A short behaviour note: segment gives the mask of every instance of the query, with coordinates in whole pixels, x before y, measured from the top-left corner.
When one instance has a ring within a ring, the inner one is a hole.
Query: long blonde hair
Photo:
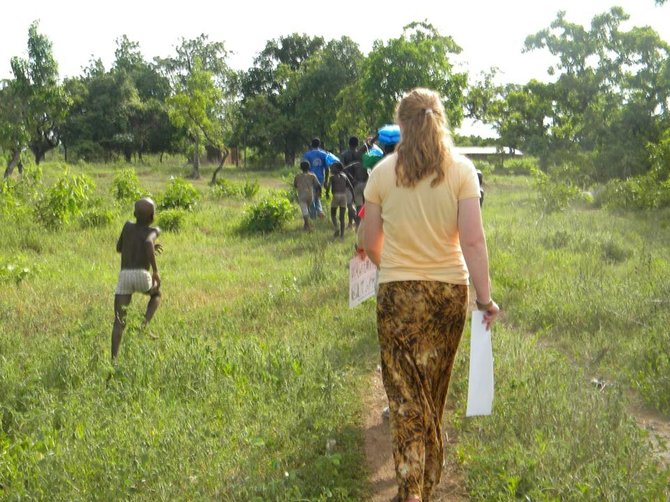
[[[430,175],[436,175],[430,184],[433,188],[444,180],[446,170],[453,162],[451,151],[453,145],[449,131],[445,111],[438,94],[430,89],[416,88],[407,93],[398,104],[396,111],[396,120],[401,128],[401,139],[396,148],[398,160],[395,168],[398,186],[413,187],[421,180]]]

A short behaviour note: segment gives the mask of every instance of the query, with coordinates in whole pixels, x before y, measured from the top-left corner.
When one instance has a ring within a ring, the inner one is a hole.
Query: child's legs
[[[337,208],[333,203],[331,206],[331,220],[333,225],[337,230]]]
[[[126,310],[132,299],[132,295],[124,295],[116,294],[114,302],[114,310],[115,316],[112,333],[112,358],[116,358],[125,326]]]
[[[151,320],[160,304],[161,300],[161,293],[159,288],[153,288],[147,293],[150,295],[150,299],[147,305],[145,316],[144,325],[146,326]]]
[[[314,206],[318,215],[322,215],[324,214],[320,196],[317,195],[314,199]]]
[[[339,206],[339,212],[340,232],[340,236],[343,236],[344,232],[345,219],[345,215],[346,207]]]

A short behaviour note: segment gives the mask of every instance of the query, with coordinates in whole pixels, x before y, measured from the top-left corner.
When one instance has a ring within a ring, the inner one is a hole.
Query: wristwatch
[[[493,302],[494,303],[492,299],[487,303],[483,303],[476,299],[475,302],[478,309],[482,311],[486,311],[493,306]]]

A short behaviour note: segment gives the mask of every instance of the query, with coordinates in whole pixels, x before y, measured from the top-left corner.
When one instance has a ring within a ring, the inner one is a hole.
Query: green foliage
[[[11,106],[16,114],[7,123],[2,117],[2,109],[6,107],[0,104],[0,145],[14,151],[29,147],[37,163],[43,160],[45,153],[59,145],[61,128],[70,103],[62,85],[58,81],[58,65],[54,57],[50,40],[38,31],[39,22],[35,21],[30,26],[28,32],[28,59],[13,57],[10,62],[14,79],[8,84],[12,95]],[[9,144],[2,140],[12,138]]]
[[[267,197],[256,204],[246,209],[244,218],[242,222],[242,228],[246,230],[257,232],[269,232],[281,229],[294,217],[294,209],[290,201],[282,195],[275,194]]]
[[[384,42],[379,40],[375,42],[364,64],[361,80],[362,107],[372,124],[384,124],[392,121],[397,103],[404,93],[415,87],[426,87],[436,90],[441,95],[449,123],[454,128],[459,126],[463,118],[464,91],[467,84],[467,74],[457,72],[449,57],[460,54],[462,48],[449,36],[440,34],[433,25],[425,21],[411,23],[403,27],[403,33],[398,37]]]
[[[515,90],[518,103],[506,98],[508,105],[501,110],[500,121],[507,126],[499,131],[502,137],[510,136],[519,142],[523,151],[541,156],[544,162],[561,163],[585,150],[593,155],[593,174],[598,181],[644,174],[650,167],[647,151],[647,143],[657,143],[663,126],[668,120],[667,96],[668,78],[667,64],[670,46],[650,27],[633,27],[625,31],[621,25],[630,18],[621,7],[614,7],[594,17],[588,27],[567,20],[565,12],[560,12],[550,26],[526,38],[525,47],[527,51],[543,49],[555,57],[555,63],[548,69],[553,81],[549,83],[531,82],[522,89]],[[522,106],[534,98],[539,102],[537,107]]]
[[[157,221],[157,225],[163,230],[176,233],[181,231],[186,214],[185,210],[177,208],[161,210],[158,214]]]
[[[38,198],[42,180],[42,169],[38,166],[33,166],[30,170],[26,171],[19,179],[7,178],[0,180],[0,214],[15,215],[28,211],[33,202]]]
[[[650,405],[666,414],[670,413],[670,357],[670,336],[666,330],[661,329],[652,333],[642,348],[640,356],[633,361],[633,380],[638,391],[646,398]]]
[[[518,175],[529,176],[539,169],[535,158],[529,157],[523,157],[521,158],[514,158],[504,161],[504,163],[495,167],[495,172],[513,175]]]
[[[214,186],[211,187],[211,191],[212,195],[218,198],[228,197],[241,198],[249,200],[254,198],[260,189],[260,185],[257,180],[247,180],[243,183],[233,182],[224,178],[218,178]]]
[[[230,197],[237,197],[240,193],[240,188],[238,184],[222,177],[218,177],[216,182],[211,188],[211,194],[215,197],[219,198]]]
[[[29,267],[12,263],[0,263],[0,283],[5,282],[12,282],[18,285],[33,274],[33,272]]]
[[[158,206],[160,210],[171,209],[177,209],[192,210],[195,206],[201,195],[197,188],[183,178],[173,178],[170,182],[165,192],[159,198]]]
[[[49,229],[55,230],[67,223],[74,217],[79,216],[88,202],[95,185],[91,178],[83,174],[73,175],[66,169],[53,185],[41,196],[36,205],[34,214],[37,221]]]
[[[599,191],[596,203],[609,208],[648,210],[662,208],[670,206],[670,180],[660,181],[655,172],[652,172],[646,175],[634,177],[624,180],[611,180]]]
[[[69,228],[61,235],[43,231],[37,224],[0,216],[3,231],[0,262],[31,269],[17,289],[14,277],[0,282],[0,498],[11,500],[78,500],[90,493],[98,500],[136,500],[352,501],[370,499],[360,418],[378,356],[375,338],[374,302],[346,309],[346,265],[352,254],[350,243],[331,240],[330,226],[318,221],[312,234],[293,229],[269,234],[239,234],[239,200],[206,200],[195,219],[178,233],[164,235],[165,253],[158,257],[167,297],[150,326],[156,340],[141,331],[145,302],[135,298],[128,311],[128,325],[117,364],[109,364],[110,302],[90,300],[114,285],[113,247],[119,227]],[[670,385],[668,374],[670,268],[668,264],[668,211],[625,213],[573,207],[537,218],[534,187],[527,177],[491,177],[489,197],[484,208],[494,296],[505,308],[505,315],[494,328],[496,396],[491,417],[465,419],[469,339],[465,332],[451,383],[450,406],[458,440],[446,452],[456,458],[471,500],[668,500],[667,474],[657,466],[648,435],[630,419],[627,398],[631,387],[658,410],[667,410]],[[169,167],[164,164],[147,172],[147,186],[160,186]],[[99,176],[96,195],[109,202],[112,176]],[[261,180],[264,190],[281,182],[266,172]],[[607,383],[601,389],[590,382],[595,376]],[[104,166],[82,166],[98,175]]]
[[[258,193],[260,189],[260,185],[257,180],[249,181],[251,180],[246,180],[243,186],[241,191],[242,195],[245,199],[253,199]]]
[[[121,169],[116,173],[112,182],[111,192],[115,199],[122,202],[135,201],[147,195],[146,191],[140,186],[139,180],[135,171],[133,168]]]
[[[481,160],[477,160],[475,163],[475,168],[481,171],[484,178],[485,184],[488,175],[494,174],[495,166],[490,162]]]
[[[82,228],[99,228],[109,226],[114,221],[115,215],[112,210],[99,207],[92,207],[83,211],[83,212],[79,218],[79,223]]]
[[[534,186],[537,192],[537,204],[539,209],[544,213],[548,213],[565,210],[570,204],[580,199],[582,193],[580,189],[571,184],[569,180],[557,180],[538,169],[533,169],[533,176]]]

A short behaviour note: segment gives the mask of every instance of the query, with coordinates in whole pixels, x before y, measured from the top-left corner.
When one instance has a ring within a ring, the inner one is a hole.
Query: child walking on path
[[[122,336],[125,326],[126,310],[132,299],[132,294],[137,292],[146,294],[150,297],[144,318],[143,327],[150,322],[160,303],[160,278],[154,254],[162,252],[162,245],[154,243],[160,232],[160,228],[148,226],[154,221],[155,205],[151,198],[142,198],[135,203],[134,214],[136,218],[136,223],[126,222],[116,245],[117,252],[121,253],[121,268],[115,292],[114,310],[115,316],[112,334],[112,360],[117,357]]]
[[[343,165],[339,162],[334,162],[331,167],[334,173],[329,181],[329,185],[332,191],[331,212],[331,220],[335,228],[334,238],[338,236],[341,238],[344,236],[344,228],[345,212],[348,208],[347,192],[353,194],[353,187],[349,179],[343,170]],[[339,229],[338,227],[336,216],[339,207]]]
[[[298,200],[304,222],[303,230],[307,231],[311,230],[309,219],[309,207],[313,204],[315,195],[321,191],[321,186],[315,174],[310,171],[310,163],[304,159],[300,164],[301,173],[297,174],[294,179],[294,188],[297,190]]]

